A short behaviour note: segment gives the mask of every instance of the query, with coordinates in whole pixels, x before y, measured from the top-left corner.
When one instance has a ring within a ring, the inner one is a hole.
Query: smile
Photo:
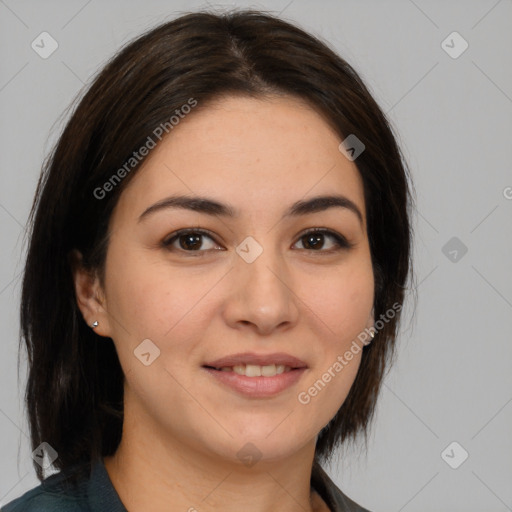
[[[253,365],[237,365],[233,367],[227,367],[217,368],[206,366],[202,367],[209,375],[225,389],[228,389],[246,397],[259,398],[266,398],[274,396],[295,385],[303,375],[307,368],[293,368],[282,365],[267,365],[263,366]]]
[[[212,369],[225,372],[233,372],[239,375],[243,375],[249,377],[272,377],[276,375],[291,371],[293,369],[289,366],[272,364],[268,365],[241,364],[240,365],[226,366]]]

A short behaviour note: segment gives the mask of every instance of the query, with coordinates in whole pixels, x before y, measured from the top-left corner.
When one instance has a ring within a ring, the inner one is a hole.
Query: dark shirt
[[[5,505],[0,512],[127,512],[112,483],[101,458],[93,467],[89,478],[80,480],[76,486],[70,487],[63,486],[62,482],[65,472],[56,473],[48,477],[38,486],[28,491],[18,498]],[[332,481],[319,464],[315,463],[312,470],[311,485],[326,503],[332,512],[369,512],[348,498]]]

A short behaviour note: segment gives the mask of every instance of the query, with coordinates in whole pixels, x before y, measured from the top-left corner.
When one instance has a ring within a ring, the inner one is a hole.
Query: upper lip
[[[260,354],[245,352],[230,355],[204,364],[204,366],[208,366],[217,368],[228,367],[232,367],[236,365],[250,364],[263,366],[272,364],[288,366],[292,368],[307,368],[307,364],[303,361],[295,357],[285,353]]]

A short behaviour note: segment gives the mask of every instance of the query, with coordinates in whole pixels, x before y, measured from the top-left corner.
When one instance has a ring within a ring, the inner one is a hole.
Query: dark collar
[[[363,508],[346,496],[336,485],[327,474],[316,460],[315,460],[313,464],[311,480],[311,485],[322,498],[332,512],[369,512],[368,510]]]
[[[89,506],[92,511],[107,510],[110,512],[127,512],[116,491],[111,481],[102,458],[93,465],[88,487]]]

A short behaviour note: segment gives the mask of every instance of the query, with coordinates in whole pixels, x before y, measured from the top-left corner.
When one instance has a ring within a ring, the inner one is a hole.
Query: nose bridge
[[[231,296],[232,303],[229,309],[230,322],[252,323],[261,331],[269,332],[284,323],[295,323],[298,317],[297,305],[293,292],[292,294],[290,281],[291,277],[284,260],[277,249],[269,245],[265,247],[252,237],[247,237],[236,247],[235,268],[233,274],[233,292]]]
[[[238,262],[240,269],[240,275],[245,276],[244,280],[250,289],[250,296],[254,298],[260,297],[265,298],[267,303],[271,299],[283,298],[288,295],[285,283],[285,272],[283,264],[275,250],[267,248],[251,263],[244,260]]]

